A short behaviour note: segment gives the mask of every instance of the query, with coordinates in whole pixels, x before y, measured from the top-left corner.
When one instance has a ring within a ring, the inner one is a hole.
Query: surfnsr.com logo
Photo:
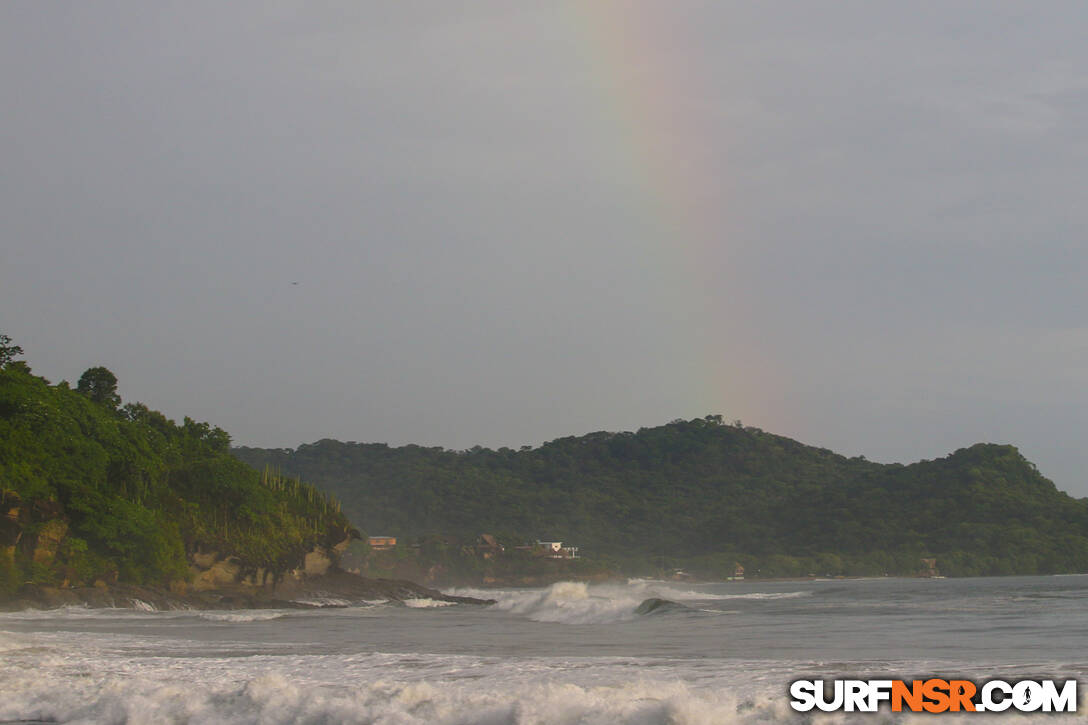
[[[796,680],[790,685],[791,706],[795,711],[806,712],[816,709],[821,711],[876,712],[883,703],[888,703],[891,711],[940,713],[949,712],[1077,712],[1077,681],[1035,680],[1004,681],[992,680],[979,684],[969,680],[932,678],[925,680],[868,680],[836,679],[825,684],[825,680]]]

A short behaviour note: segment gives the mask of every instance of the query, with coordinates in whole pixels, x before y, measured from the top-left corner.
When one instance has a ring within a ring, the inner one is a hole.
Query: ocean
[[[305,610],[155,611],[149,608],[31,610],[0,615],[0,722],[157,723],[559,724],[849,723],[1084,722],[1083,714],[891,713],[797,713],[790,708],[789,683],[794,679],[960,677],[973,680],[1034,678],[1088,679],[1088,575],[961,579],[879,579],[696,584],[643,580],[597,585],[565,582],[541,589],[451,590],[447,593],[498,599],[489,608],[416,599],[407,606],[386,602],[313,602],[342,606]]]

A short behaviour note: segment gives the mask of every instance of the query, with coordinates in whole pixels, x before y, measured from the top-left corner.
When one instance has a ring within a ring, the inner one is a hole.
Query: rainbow
[[[731,184],[727,166],[728,127],[702,103],[722,91],[712,85],[711,72],[686,49],[699,45],[686,40],[674,6],[667,3],[572,2],[568,3],[571,31],[579,35],[586,65],[593,72],[608,121],[618,137],[613,160],[626,178],[633,179],[652,225],[649,236],[655,238],[655,265],[667,279],[667,287],[676,291],[673,307],[679,324],[691,324],[703,347],[692,351],[693,397],[702,396],[707,411],[739,416],[748,411],[761,421],[781,420],[775,411],[783,404],[779,374],[760,344],[761,335],[741,296],[738,271],[733,264],[729,208]]]

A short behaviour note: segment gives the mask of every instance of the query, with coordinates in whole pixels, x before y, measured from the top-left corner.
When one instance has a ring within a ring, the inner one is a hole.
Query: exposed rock
[[[333,566],[333,561],[325,549],[321,547],[317,547],[312,551],[306,554],[304,558],[304,564],[302,570],[303,574],[307,576],[317,576],[324,575]]]
[[[239,582],[243,564],[235,557],[229,557],[224,560],[216,561],[203,571],[194,568],[194,574],[192,584],[192,590],[196,592],[213,590],[234,585]]]
[[[495,601],[449,596],[406,580],[368,579],[339,570],[337,561],[351,540],[350,536],[329,548],[317,547],[304,556],[301,566],[280,577],[270,569],[248,566],[236,556],[221,557],[219,552],[196,551],[189,554],[191,581],[174,580],[165,588],[119,584],[117,571],[107,572],[91,586],[61,587],[27,584],[13,596],[0,601],[0,611],[30,608],[51,608],[73,605],[167,609],[310,608],[316,605],[292,600],[316,600],[330,598],[352,602],[380,599],[395,601],[425,598],[455,603],[490,604]],[[68,528],[67,520],[55,516],[42,525],[34,542],[33,561],[47,565],[53,564]],[[15,540],[0,549],[0,555],[13,556],[18,539],[11,532],[22,532],[16,508],[0,517],[0,521],[9,522],[0,532]]]
[[[260,567],[253,568],[245,566],[241,560],[232,555],[220,560],[218,552],[197,552],[189,554],[192,582],[176,581],[170,584],[171,591],[178,593],[208,591],[219,589],[236,587],[247,588],[263,588],[268,587],[275,582],[275,574],[270,570]]]
[[[5,568],[11,570],[14,566],[14,558],[16,547],[23,535],[23,525],[20,519],[23,510],[21,498],[16,492],[5,490],[0,493],[0,562],[6,564]]]
[[[244,588],[235,583],[227,589],[218,589],[181,591],[133,585],[107,585],[103,582],[96,582],[96,586],[66,589],[32,585],[27,585],[13,597],[0,603],[0,609],[9,611],[31,608],[54,608],[62,606],[83,605],[93,607],[118,607],[145,608],[149,606],[161,610],[182,609],[315,608],[316,605],[291,600],[302,599],[335,598],[353,602],[380,599],[395,601],[426,598],[454,603],[486,605],[495,601],[453,596],[404,580],[368,579],[339,570],[332,570],[324,575],[296,580],[289,578],[270,591],[266,588]]]
[[[244,575],[240,583],[247,587],[265,588],[275,585],[275,576],[273,572],[262,567],[258,567],[257,569]]]
[[[189,557],[192,563],[197,567],[201,569],[207,569],[213,566],[219,558],[218,552],[202,552],[198,551],[190,554]]]
[[[61,542],[68,531],[68,522],[63,519],[51,519],[43,524],[38,534],[33,553],[33,559],[34,563],[48,566],[52,564],[55,558]]]

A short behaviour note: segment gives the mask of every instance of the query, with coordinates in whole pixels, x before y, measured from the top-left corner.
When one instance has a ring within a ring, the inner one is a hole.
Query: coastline
[[[324,574],[282,582],[274,588],[237,586],[193,592],[172,591],[166,588],[131,584],[119,584],[66,588],[27,584],[10,597],[0,600],[0,611],[18,611],[28,609],[52,609],[68,606],[169,610],[304,609],[347,606],[355,602],[381,600],[396,602],[424,599],[460,604],[491,605],[495,600],[447,595],[409,580],[369,578],[338,570],[332,570]]]

